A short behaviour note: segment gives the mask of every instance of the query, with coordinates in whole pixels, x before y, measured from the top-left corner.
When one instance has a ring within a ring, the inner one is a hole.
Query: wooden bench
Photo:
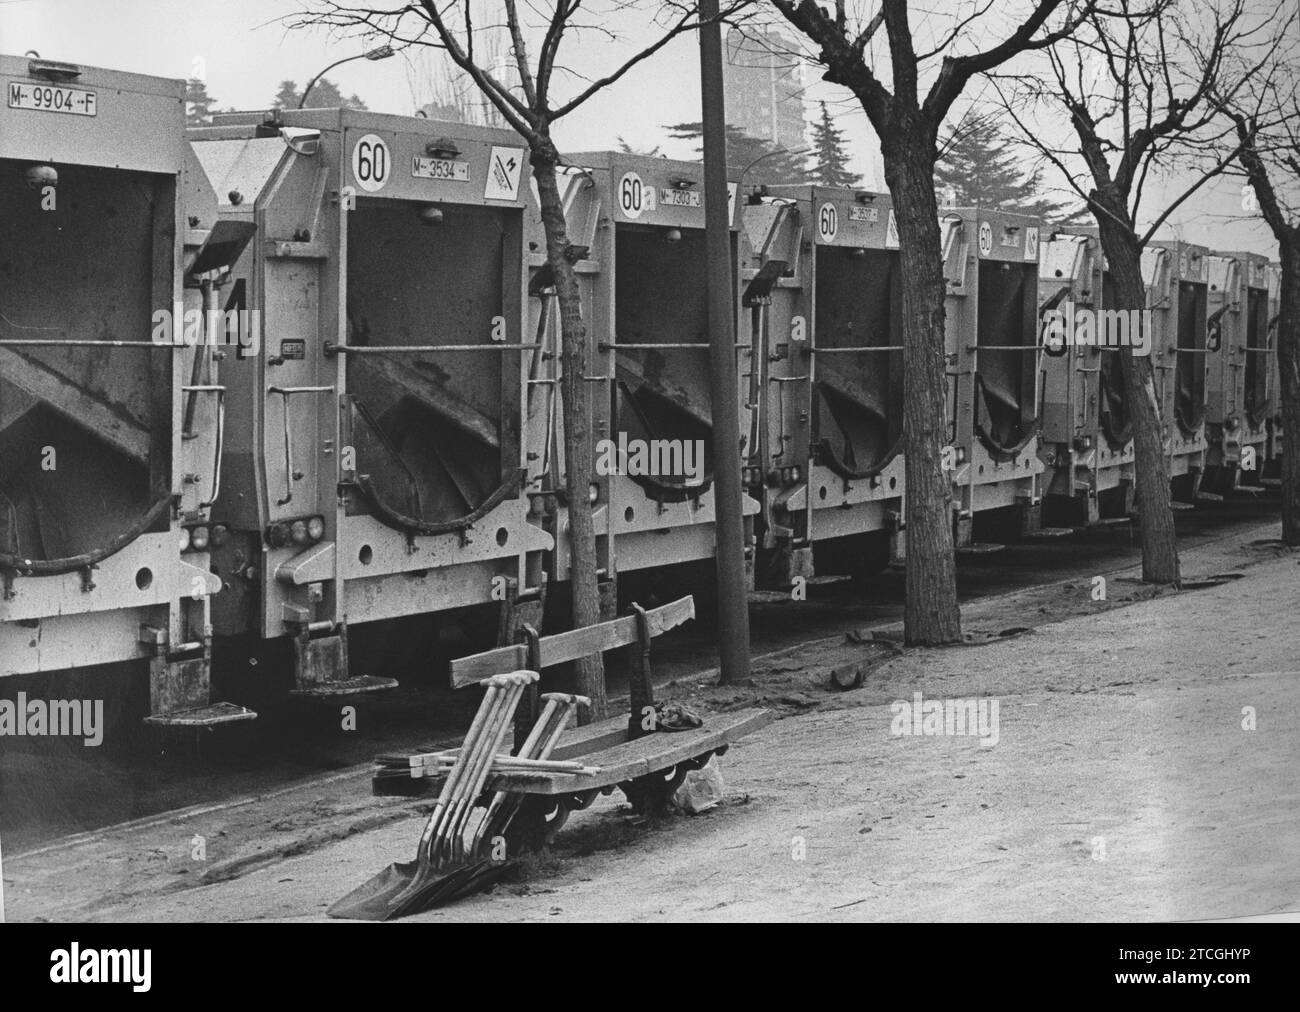
[[[772,712],[754,708],[705,716],[702,727],[670,731],[657,727],[650,654],[652,638],[695,617],[693,597],[688,596],[651,611],[633,604],[634,614],[596,625],[543,637],[526,624],[521,633],[524,642],[453,660],[450,671],[454,687],[463,687],[504,671],[523,669],[541,671],[597,653],[625,648],[629,683],[629,713],[565,731],[550,758],[578,760],[601,771],[593,775],[494,773],[485,784],[488,792],[504,791],[529,796],[510,833],[529,850],[551,841],[571,811],[588,807],[599,796],[620,788],[638,812],[660,811],[690,771],[702,767],[712,756],[724,754],[732,742],[772,722]],[[417,757],[394,755],[377,757],[376,793],[408,793],[396,784],[423,784],[425,790],[436,786],[439,780],[423,776]],[[524,740],[538,713],[536,685],[516,711],[516,745]]]

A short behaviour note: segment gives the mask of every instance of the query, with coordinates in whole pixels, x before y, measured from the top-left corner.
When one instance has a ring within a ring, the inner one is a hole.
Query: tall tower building
[[[770,30],[760,34],[755,30],[741,31],[734,28],[728,31],[724,72],[726,121],[753,137],[770,141],[790,151],[805,147],[806,122],[803,101],[804,83],[802,63],[795,57],[795,45],[780,33]]]

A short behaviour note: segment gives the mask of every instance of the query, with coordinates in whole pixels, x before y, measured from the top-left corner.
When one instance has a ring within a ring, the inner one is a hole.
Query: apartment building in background
[[[727,35],[724,73],[726,121],[753,137],[770,141],[792,151],[806,147],[806,122],[803,99],[804,79],[802,64],[796,57],[794,43],[776,31],[739,30],[732,28]]]

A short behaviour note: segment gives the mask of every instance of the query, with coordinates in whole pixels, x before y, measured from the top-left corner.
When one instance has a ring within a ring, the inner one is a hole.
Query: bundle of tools
[[[393,753],[376,756],[374,779],[377,794],[406,793],[419,793],[418,785],[410,790],[393,788],[412,781],[429,780],[437,781],[445,777],[458,761],[461,749],[429,747],[413,753]],[[569,760],[551,760],[501,753],[492,758],[488,774],[566,774],[591,776],[601,773],[600,768]],[[550,694],[545,698],[563,699],[561,694]]]
[[[540,677],[536,671],[518,671],[489,678],[480,683],[487,691],[461,747],[417,756],[421,776],[447,775],[422,835],[414,862],[394,864],[334,904],[327,912],[332,917],[377,920],[386,920],[428,908],[480,889],[502,874],[506,861],[485,855],[484,848],[503,838],[524,797],[500,790],[492,795],[478,824],[471,829],[471,816],[492,772],[534,772],[586,774],[593,770],[578,763],[552,762],[548,758],[579,706],[591,704],[585,697],[561,693],[542,694],[543,710],[516,757],[498,754],[525,690]]]
[[[505,773],[523,774],[534,773],[565,773],[590,776],[601,773],[600,767],[588,766],[576,761],[531,759],[502,753],[492,758],[488,774]],[[460,749],[450,749],[436,752],[424,753],[408,757],[412,777],[443,777],[454,767],[459,758]]]

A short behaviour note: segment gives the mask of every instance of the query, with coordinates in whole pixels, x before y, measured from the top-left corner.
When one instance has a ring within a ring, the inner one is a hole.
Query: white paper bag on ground
[[[689,814],[698,814],[714,807],[723,801],[725,786],[717,757],[711,757],[708,763],[700,769],[690,771],[672,797],[672,804]]]

